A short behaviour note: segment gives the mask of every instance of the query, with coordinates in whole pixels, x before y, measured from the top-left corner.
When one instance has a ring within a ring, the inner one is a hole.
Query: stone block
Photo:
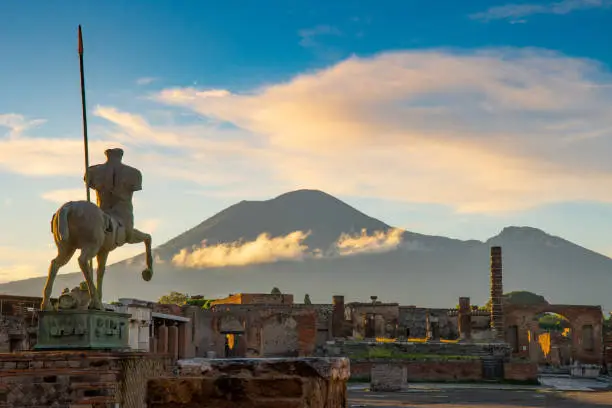
[[[178,362],[179,372],[178,377],[165,377],[148,381],[147,406],[151,408],[202,406],[213,408],[228,408],[232,407],[253,408],[346,408],[346,382],[350,374],[349,360],[344,358],[275,358],[273,359],[193,359]]]
[[[385,392],[396,391],[401,391],[407,382],[407,368],[402,364],[384,364],[376,363],[371,366],[371,390],[376,392],[379,391]]]
[[[39,316],[38,339],[35,350],[101,350],[128,349],[128,320],[131,315],[113,312],[94,310],[61,310],[59,311],[40,311]]]

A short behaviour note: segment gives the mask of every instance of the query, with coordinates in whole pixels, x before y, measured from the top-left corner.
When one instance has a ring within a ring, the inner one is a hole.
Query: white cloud
[[[83,184],[83,189],[62,189],[49,191],[42,194],[41,197],[46,200],[57,204],[61,204],[65,203],[69,201],[77,201],[86,199],[86,195],[85,184]],[[93,194],[92,197],[96,197]]]
[[[570,58],[549,51],[533,49],[492,49],[469,53],[442,50],[384,53],[371,58],[352,58],[318,72],[298,76],[288,82],[274,85],[245,94],[214,92],[227,95],[209,98],[207,89],[181,88],[164,90],[156,97],[159,101],[193,110],[210,119],[230,123],[253,135],[252,144],[265,148],[265,154],[234,151],[236,155],[268,167],[277,181],[291,186],[310,185],[335,194],[367,196],[414,202],[446,204],[465,212],[487,212],[520,210],[553,202],[577,200],[612,202],[612,193],[599,187],[612,181],[612,164],[605,153],[612,149],[612,78],[609,72],[593,61]]]
[[[140,86],[148,85],[158,80],[158,78],[154,77],[143,77],[137,79],[136,82],[137,85],[142,85]]]
[[[181,179],[200,184],[217,196],[267,195],[305,186],[314,187],[335,194],[448,205],[464,212],[515,211],[549,203],[577,200],[612,202],[612,192],[600,187],[612,181],[612,164],[606,154],[612,149],[612,78],[606,68],[592,61],[572,58],[539,49],[493,49],[470,52],[439,50],[385,53],[368,58],[352,58],[319,71],[297,76],[291,80],[236,95],[228,90],[184,88],[165,89],[154,97],[159,102],[184,108],[207,119],[196,124],[152,123],[146,117],[108,106],[98,106],[93,112],[108,123],[95,134],[90,146],[91,162],[103,161],[103,150],[112,146],[125,147],[127,161],[156,179]],[[0,137],[0,169],[31,176],[69,175],[82,177],[82,141],[78,139],[34,138],[21,134],[18,138]]]
[[[307,258],[318,258],[325,257],[330,258],[369,253],[383,253],[398,249],[402,241],[404,230],[400,229],[391,229],[387,231],[375,231],[369,236],[365,230],[356,235],[342,234],[334,244],[326,250],[308,247],[304,241],[310,234],[309,232],[295,231],[287,235],[272,238],[269,233],[263,233],[252,241],[240,241],[228,243],[221,243],[210,247],[205,240],[200,247],[183,249],[173,256],[172,263],[178,266],[188,268],[203,268],[233,266],[242,266],[277,262],[282,261],[300,261]]]
[[[332,26],[326,25],[319,25],[314,27],[300,30],[299,29],[298,34],[301,39],[299,44],[304,47],[314,47],[320,45],[316,42],[317,37],[324,36],[339,36],[343,33],[337,28]]]
[[[387,231],[377,231],[370,235],[363,229],[360,234],[353,235],[347,234],[343,234],[338,240],[335,246],[335,250],[340,256],[353,255],[365,253],[380,253],[392,251],[398,248],[402,241],[404,230],[396,228],[392,228]]]
[[[574,11],[598,8],[606,8],[612,6],[612,0],[564,0],[556,2],[552,2],[544,4],[532,4],[528,3],[518,4],[508,4],[501,6],[495,6],[490,8],[484,12],[481,12],[470,15],[470,18],[483,21],[490,21],[494,20],[507,19],[514,23],[524,23],[523,17],[536,14],[551,14],[562,15],[570,13]]]
[[[16,138],[20,136],[25,130],[38,126],[46,122],[41,119],[28,120],[22,115],[11,113],[6,114],[0,114],[0,128],[4,127],[8,129],[8,133],[5,135],[9,138]],[[0,132],[0,136],[2,135]]]
[[[301,231],[296,231],[285,236],[271,238],[269,234],[262,234],[253,241],[244,242],[226,243],[210,246],[204,241],[201,247],[191,251],[184,249],[174,256],[172,261],[175,265],[190,268],[199,268],[233,266],[240,266],[276,262],[282,260],[299,260],[308,255],[308,248],[303,242],[309,234]]]
[[[153,234],[158,228],[161,223],[161,220],[156,218],[148,218],[150,219],[145,219],[139,222],[137,220],[137,223],[136,228],[140,230],[149,234]]]

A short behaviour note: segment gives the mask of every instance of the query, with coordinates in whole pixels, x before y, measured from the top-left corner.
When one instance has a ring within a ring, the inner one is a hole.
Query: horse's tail
[[[63,205],[54,215],[52,219],[52,230],[54,237],[57,242],[66,241],[70,238],[69,237],[68,214],[70,209],[70,202]]]

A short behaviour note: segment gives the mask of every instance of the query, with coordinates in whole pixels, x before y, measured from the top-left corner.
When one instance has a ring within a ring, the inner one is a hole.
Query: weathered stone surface
[[[38,339],[35,349],[40,350],[52,350],[75,349],[89,350],[96,349],[128,349],[128,320],[131,315],[112,312],[93,310],[61,310],[59,311],[41,311],[39,315],[39,324]]]
[[[0,408],[30,407],[59,407],[90,406],[95,403],[109,405],[99,405],[100,407],[113,406],[118,402],[124,408],[144,408],[146,379],[169,374],[171,362],[167,357],[141,353],[128,353],[74,352],[66,351],[60,352],[42,351],[5,354],[0,354]]]
[[[373,364],[371,368],[371,390],[377,392],[401,391],[404,386],[407,382],[407,367],[401,364],[387,364],[381,363],[379,364]]]
[[[269,408],[342,408],[346,407],[346,382],[350,375],[349,359],[341,358],[288,358],[275,358],[273,359],[193,359],[178,362],[178,376],[155,379],[148,382],[147,404],[151,408],[205,406],[213,408],[237,407],[246,408],[264,407]]]

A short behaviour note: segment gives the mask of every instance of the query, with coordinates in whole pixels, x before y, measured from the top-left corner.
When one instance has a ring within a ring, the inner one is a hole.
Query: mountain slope
[[[333,244],[342,233],[359,233],[363,228],[369,232],[389,230],[390,226],[366,215],[332,196],[317,190],[300,190],[288,193],[266,201],[243,201],[220,212],[188,231],[174,238],[157,248],[156,252],[162,259],[167,260],[179,250],[197,245],[206,237],[208,245],[233,242],[241,240],[248,241],[256,239],[261,233],[266,232],[273,237],[284,236],[295,231],[312,232],[304,242],[311,248],[326,248]]]
[[[318,258],[256,265],[194,269],[177,268],[169,260],[182,249],[191,247],[206,239],[208,245],[254,239],[264,231],[273,236],[283,236],[297,230],[313,232],[305,241],[310,248],[329,248],[342,233],[359,233],[363,228],[370,232],[390,230],[390,226],[366,215],[325,193],[312,190],[299,190],[265,201],[243,201],[222,211],[193,228],[160,246],[155,251],[162,262],[157,264],[154,279],[147,284],[140,279],[142,255],[110,266],[106,275],[105,294],[110,300],[120,297],[134,297],[154,299],[172,290],[214,297],[240,291],[269,291],[274,285],[284,291],[295,293],[298,299],[308,292],[314,302],[329,302],[332,294],[344,294],[348,300],[366,299],[375,294],[382,300],[427,306],[450,307],[456,305],[458,296],[470,296],[475,304],[483,305],[487,301],[489,280],[489,247],[500,244],[503,249],[504,291],[527,290],[543,295],[553,303],[594,304],[612,308],[609,290],[612,285],[612,260],[594,252],[534,228],[524,227],[509,227],[485,242],[472,240],[464,241],[405,232],[399,248],[388,252]],[[44,277],[0,285],[0,292],[7,293],[38,295],[44,284]],[[58,276],[55,292],[77,285],[82,279],[79,273]]]

